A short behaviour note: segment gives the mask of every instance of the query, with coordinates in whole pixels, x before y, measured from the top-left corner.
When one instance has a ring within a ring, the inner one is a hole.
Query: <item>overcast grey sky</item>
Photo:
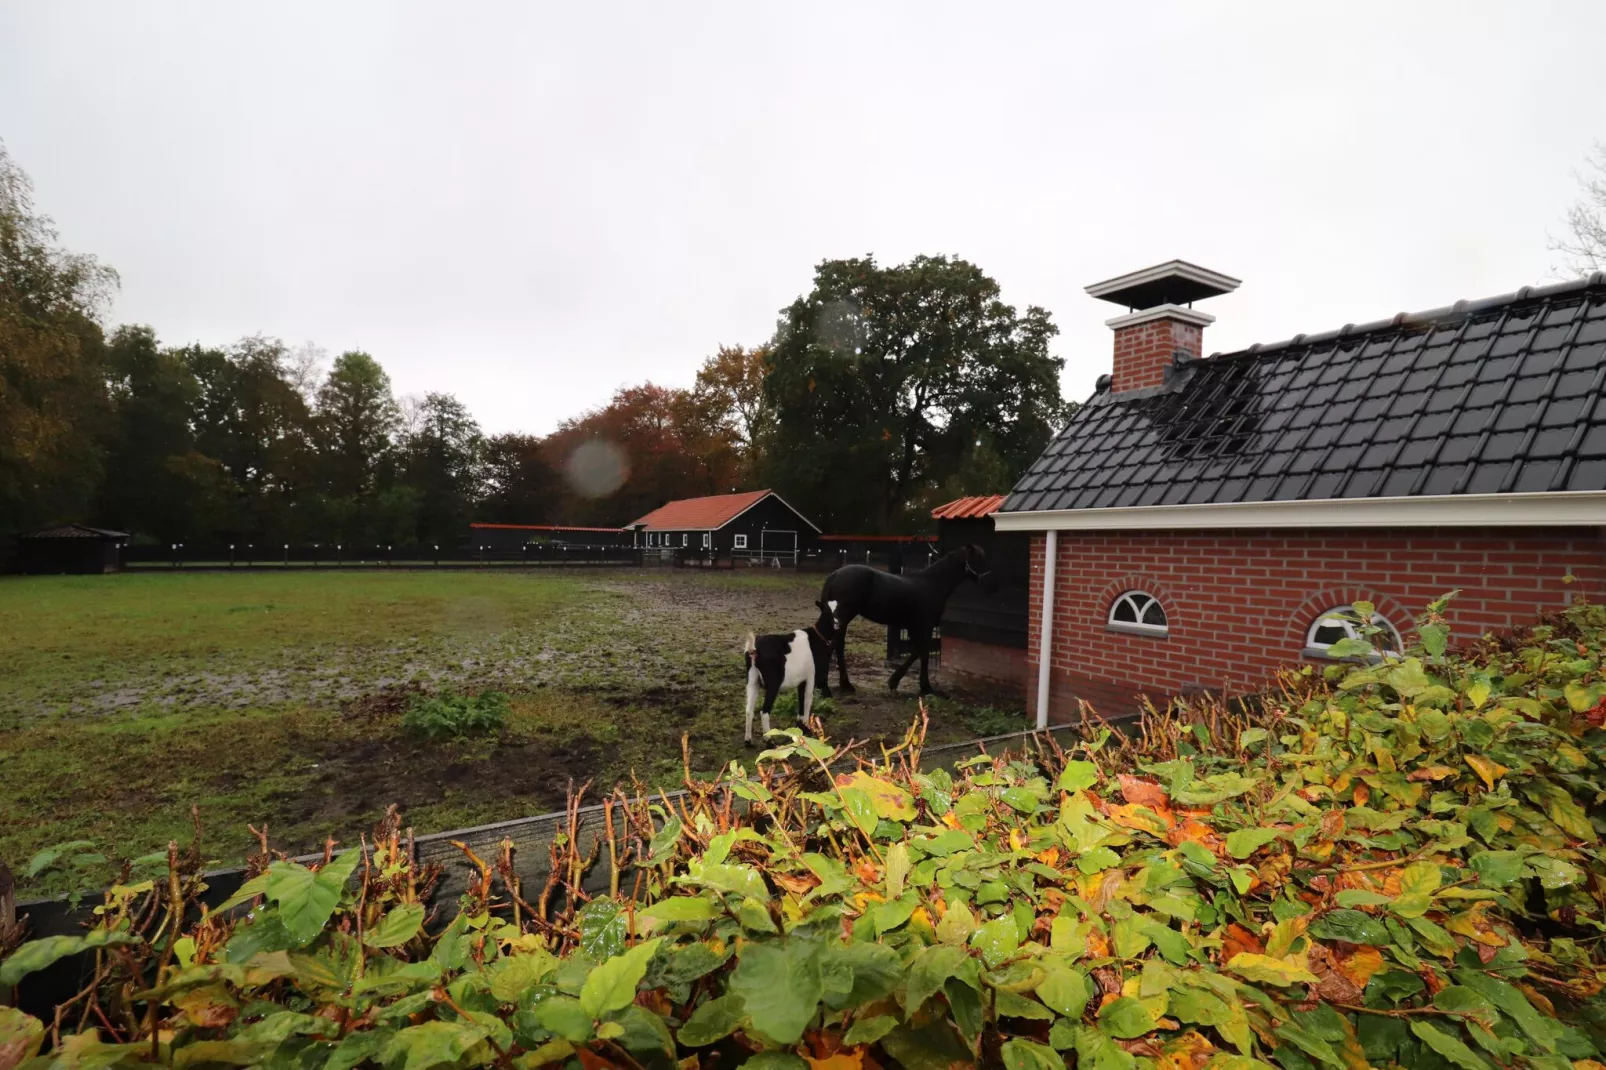
[[[115,319],[152,324],[167,343],[222,343],[255,332],[377,355],[402,393],[456,392],[489,430],[543,431],[633,381],[684,385],[719,343],[759,344],[822,259],[871,253],[886,263],[929,252],[966,256],[1000,280],[1006,301],[1052,310],[1068,395],[1084,397],[1110,361],[1109,306],[1082,293],[1085,284],[1178,255],[1245,280],[1238,293],[1208,303],[1207,353],[1501,292],[1555,277],[1546,239],[1575,193],[1572,171],[1606,129],[1606,2],[1154,3],[665,4],[131,3],[7,0],[0,8],[0,133],[71,248],[96,254],[123,276]]]

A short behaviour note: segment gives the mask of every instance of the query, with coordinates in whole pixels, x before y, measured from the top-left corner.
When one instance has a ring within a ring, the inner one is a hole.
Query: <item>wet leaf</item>
[[[733,994],[726,994],[701,1004],[680,1029],[678,1035],[679,1042],[690,1047],[699,1047],[714,1043],[740,1028],[744,1017],[744,1007],[741,997]]]
[[[1433,1022],[1418,1019],[1410,1024],[1411,1032],[1432,1050],[1452,1063],[1466,1070],[1490,1070],[1490,1064],[1474,1052],[1462,1041],[1447,1029]]]
[[[1301,983],[1317,984],[1318,980],[1304,965],[1264,955],[1238,953],[1227,964],[1227,969],[1250,981],[1283,986]]]
[[[138,944],[142,941],[128,933],[104,929],[95,929],[81,936],[50,936],[25,943],[0,962],[0,989],[5,989],[16,985],[29,974],[46,968],[65,957],[101,947]]]
[[[1015,1038],[1004,1042],[1000,1048],[999,1053],[1007,1070],[1064,1070],[1065,1062],[1054,1049],[1042,1044],[1020,1038]]]
[[[849,775],[839,775],[835,781],[840,789],[855,789],[862,792],[870,802],[873,813],[888,820],[908,822],[914,820],[916,813],[911,793],[887,780],[875,777],[861,770]]]
[[[1122,996],[1102,1007],[1097,1015],[1100,1030],[1119,1039],[1130,1039],[1146,1035],[1154,1030],[1158,1024],[1140,1000],[1127,996]]]
[[[898,1020],[892,1015],[875,1015],[866,1018],[856,1019],[844,1035],[843,1042],[849,1045],[872,1044],[879,1040],[898,1025]]]
[[[796,938],[782,947],[754,943],[744,946],[738,955],[738,964],[730,979],[730,992],[740,997],[754,1029],[781,1045],[796,1044],[824,995],[817,946]]]
[[[1067,762],[1056,787],[1062,791],[1078,792],[1093,786],[1097,780],[1097,766],[1092,762],[1074,759]]]
[[[1465,756],[1465,761],[1476,773],[1490,791],[1495,790],[1496,782],[1506,775],[1510,770],[1506,767],[1482,755],[1470,754]]]
[[[1389,934],[1381,922],[1360,911],[1351,909],[1338,909],[1326,912],[1311,925],[1309,931],[1311,935],[1324,940],[1338,940],[1353,944],[1382,945],[1389,943]]]
[[[1227,851],[1235,858],[1244,859],[1249,857],[1262,847],[1280,838],[1282,834],[1279,830],[1273,829],[1249,827],[1235,830],[1226,836]]]
[[[397,906],[390,911],[370,930],[363,935],[363,942],[373,948],[389,948],[404,945],[417,934],[423,923],[425,911],[422,904],[412,903]]]
[[[652,938],[596,966],[586,978],[579,996],[581,1007],[591,1018],[598,1018],[627,1006],[634,1001],[637,987],[645,975],[648,963],[662,942],[662,938]]]

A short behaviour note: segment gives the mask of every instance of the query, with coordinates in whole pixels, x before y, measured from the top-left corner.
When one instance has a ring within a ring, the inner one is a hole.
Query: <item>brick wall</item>
[[[1521,626],[1579,594],[1606,600],[1606,529],[1330,529],[1306,531],[1122,532],[1059,532],[1050,712],[1056,720],[1073,713],[1079,696],[1112,713],[1133,707],[1140,688],[1158,697],[1200,689],[1250,690],[1280,666],[1299,661],[1309,624],[1322,612],[1361,599],[1372,601],[1409,642],[1412,618],[1428,602],[1456,588],[1462,592],[1451,603],[1452,642],[1468,642],[1487,632]],[[1110,604],[1119,594],[1133,588],[1151,593],[1164,604],[1170,631],[1165,638],[1118,633],[1105,628]],[[1028,650],[1024,659],[1029,703],[1034,709],[1044,535],[1032,535]]]
[[[1002,685],[1011,699],[1017,700],[1024,695],[1031,670],[1028,665],[1027,652],[1023,649],[1007,647],[944,635],[941,640],[942,664],[944,671],[962,674],[987,683]]]
[[[1196,358],[1202,354],[1202,327],[1170,319],[1159,319],[1131,326],[1117,328],[1114,337],[1114,359],[1111,390],[1117,393],[1130,390],[1163,385],[1166,368],[1171,366],[1177,353]]]

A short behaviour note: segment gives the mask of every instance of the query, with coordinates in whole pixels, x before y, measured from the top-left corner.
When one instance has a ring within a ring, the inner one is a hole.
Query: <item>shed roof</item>
[[[931,514],[934,519],[979,519],[989,517],[1000,508],[1005,500],[1006,495],[993,495],[965,497],[944,504],[933,509]]]
[[[1606,490],[1606,272],[1586,279],[1447,307],[1189,362],[1164,387],[1114,396],[1105,386],[1081,408],[1014,488],[1002,513],[1120,508]]]
[[[805,518],[771,490],[765,489],[750,492],[685,499],[669,502],[631,523],[628,527],[652,530],[716,530],[731,522],[769,496],[773,495],[818,532],[817,527]]]

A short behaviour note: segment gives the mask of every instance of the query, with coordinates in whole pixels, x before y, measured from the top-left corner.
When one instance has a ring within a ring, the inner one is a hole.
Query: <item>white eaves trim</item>
[[[1172,303],[1168,303],[1115,317],[1104,322],[1113,329],[1132,326],[1163,319],[1171,319],[1201,327],[1207,326],[1215,321],[1215,316]]]
[[[1236,290],[1241,283],[1239,279],[1178,259],[1170,261],[1086,286],[1084,291],[1093,297],[1100,297],[1144,284],[1171,278],[1178,278],[1202,284],[1226,292]]]
[[[1445,526],[1606,526],[1606,490],[1488,494],[1148,506],[1005,512],[993,514],[996,531],[1041,531],[1149,529],[1187,530],[1233,528],[1353,528]]]
[[[728,526],[736,520],[772,497],[779,501],[795,514],[817,534],[821,534],[821,529],[787,502],[777,492],[772,491],[752,503],[714,530],[721,530]]]

